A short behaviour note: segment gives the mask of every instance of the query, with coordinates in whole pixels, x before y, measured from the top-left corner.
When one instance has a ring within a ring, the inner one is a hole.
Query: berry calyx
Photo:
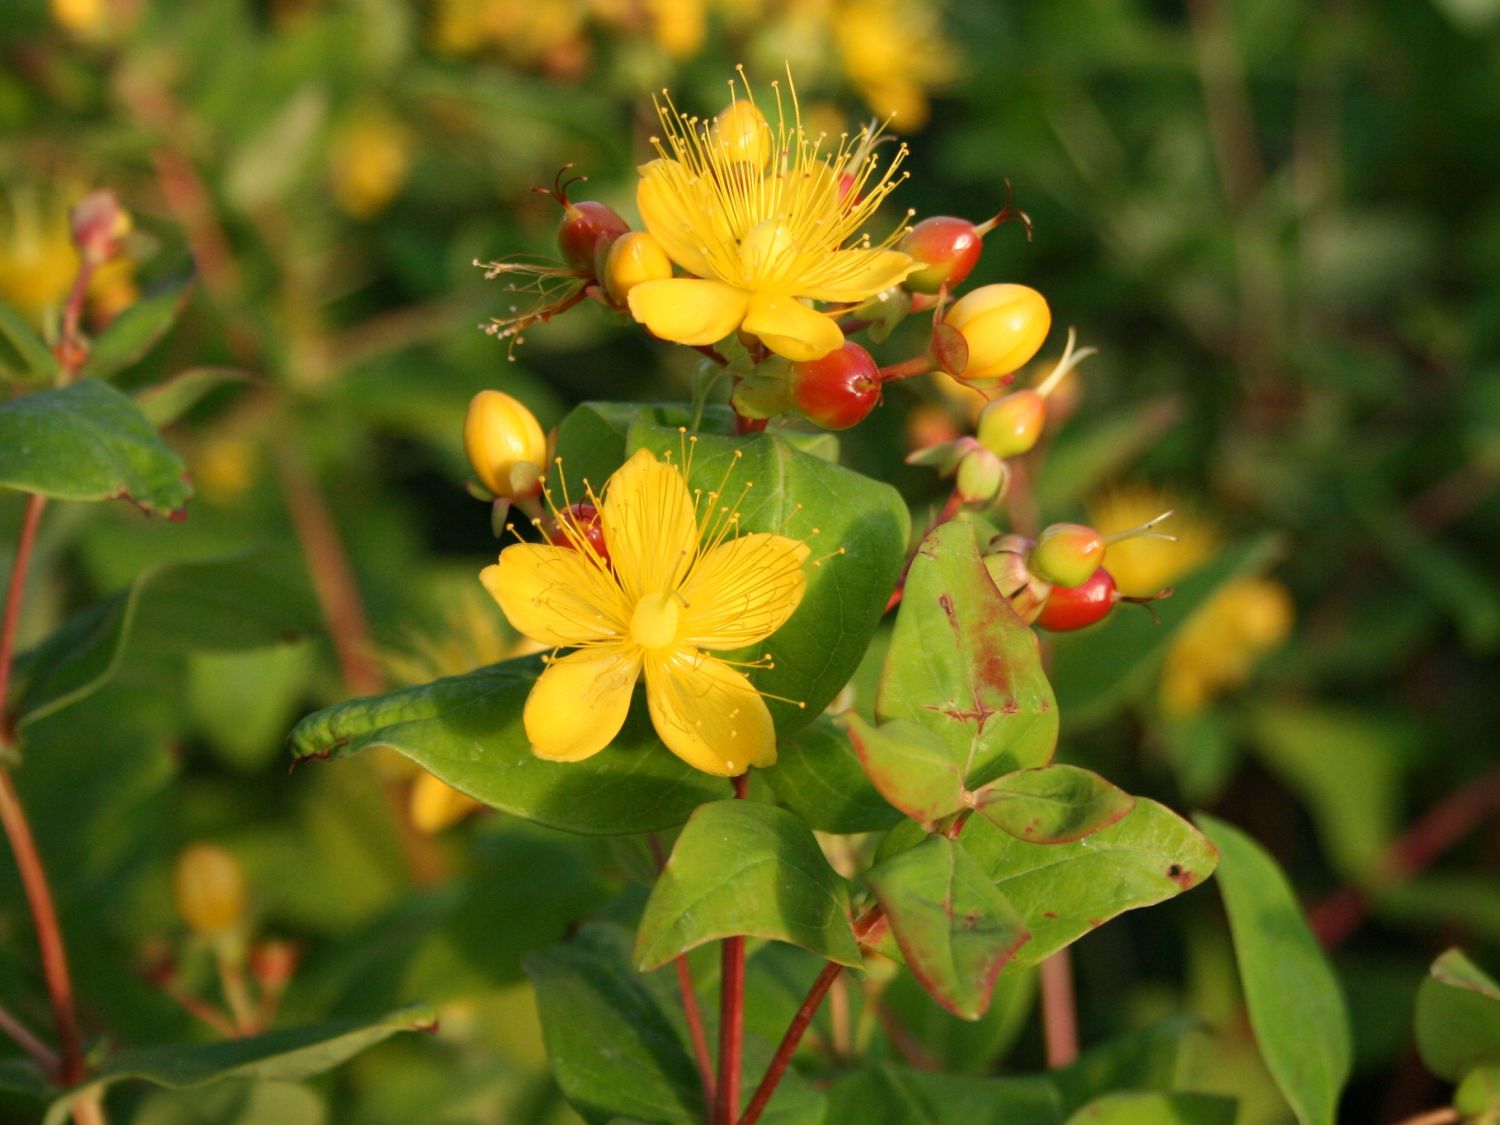
[[[789,381],[792,401],[808,419],[827,429],[840,430],[850,428],[865,418],[879,401],[881,377],[877,363],[868,351],[856,343],[847,340],[842,347],[818,359],[792,364]]]
[[[609,554],[598,510],[592,502],[580,501],[554,513],[542,522],[541,531],[545,540],[555,546],[576,550],[584,543],[603,561],[608,562]]]
[[[922,264],[922,268],[908,275],[903,284],[912,293],[935,294],[946,285],[951,290],[963,282],[978,262],[982,248],[982,237],[974,223],[965,219],[948,216],[934,216],[915,224],[899,243],[897,249],[910,255]]]
[[[1104,567],[1098,567],[1084,583],[1074,587],[1053,586],[1036,621],[1037,625],[1050,631],[1061,632],[1078,630],[1103,620],[1112,610],[1119,598],[1113,577]]]

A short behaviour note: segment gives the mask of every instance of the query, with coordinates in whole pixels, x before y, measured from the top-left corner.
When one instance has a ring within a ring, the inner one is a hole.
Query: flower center
[[[747,281],[764,280],[770,275],[796,251],[797,240],[788,224],[771,219],[762,221],[751,228],[740,241],[739,252],[740,264]]]
[[[679,603],[672,593],[654,593],[643,596],[636,605],[630,624],[630,636],[635,643],[646,649],[659,649],[669,646],[676,640],[679,622]]]

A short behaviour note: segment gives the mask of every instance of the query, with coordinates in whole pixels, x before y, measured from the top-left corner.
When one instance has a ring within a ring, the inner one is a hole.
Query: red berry
[[[577,269],[586,270],[592,275],[596,272],[600,250],[606,250],[618,237],[630,231],[628,224],[608,206],[595,200],[575,203],[567,203],[558,233],[558,242],[565,261]]]
[[[979,259],[982,247],[982,236],[975,224],[961,218],[938,216],[919,221],[903,238],[898,248],[916,259],[923,267],[907,277],[904,284],[909,291],[928,294],[936,293],[946,284],[950,291],[966,279]]]
[[[793,402],[808,419],[828,429],[840,430],[852,427],[866,417],[880,399],[881,390],[878,366],[868,351],[856,343],[846,341],[842,347],[818,359],[796,363],[791,368],[790,389]]]
[[[1087,581],[1076,587],[1053,586],[1036,622],[1042,628],[1058,632],[1078,630],[1098,622],[1108,615],[1118,600],[1114,579],[1106,569],[1098,567]]]
[[[552,545],[576,550],[579,540],[586,542],[602,561],[608,561],[609,555],[598,510],[591,502],[579,501],[555,513],[544,521],[542,527],[543,537]]]

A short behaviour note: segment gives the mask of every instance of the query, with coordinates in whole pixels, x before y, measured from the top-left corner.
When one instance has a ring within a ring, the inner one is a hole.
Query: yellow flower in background
[[[1290,632],[1295,618],[1291,596],[1282,584],[1260,576],[1232,580],[1212,596],[1180,629],[1168,650],[1158,691],[1162,711],[1172,717],[1188,717],[1201,711],[1212,699],[1246,683],[1259,659],[1282,643]]]
[[[574,76],[586,61],[588,47],[583,35],[589,5],[583,0],[435,0],[429,34],[433,48],[441,54],[466,56],[495,51],[521,66],[542,66],[561,76]]]
[[[892,119],[906,133],[921,128],[929,117],[928,91],[950,82],[957,75],[957,50],[942,34],[938,9],[915,0],[851,0],[836,7],[831,23],[843,69],[878,117]]]
[[[707,33],[707,17],[705,0],[645,0],[645,6],[650,16],[652,36],[665,53],[675,59],[686,59],[695,54],[703,44]]]
[[[529,695],[524,711],[524,726],[536,756],[553,761],[580,761],[604,749],[621,731],[637,681],[644,675],[651,720],[665,746],[693,767],[717,776],[734,776],[777,759],[771,716],[761,695],[735,663],[710,653],[762,643],[790,617],[805,593],[805,544],[771,532],[738,535],[738,508],[719,491],[688,491],[683,468],[641,449],[611,476],[597,505],[609,559],[603,559],[567,519],[558,521],[570,545],[510,545],[480,577],[517,631],[543,644],[577,650],[551,659]]]
[[[42,191],[26,184],[3,194],[0,200],[0,299],[34,324],[40,324],[48,313],[63,306],[78,271],[80,260],[72,241],[69,214],[70,205],[85,194],[84,189]],[[100,265],[91,279],[87,294],[91,316],[107,321],[138,298],[133,261],[118,256]]]
[[[917,265],[908,255],[889,248],[905,233],[903,224],[876,246],[858,234],[896,184],[904,147],[881,169],[874,151],[876,136],[866,129],[833,145],[804,131],[794,91],[786,108],[776,84],[775,127],[767,121],[748,90],[712,123],[681,115],[667,98],[657,104],[663,136],[652,140],[661,157],[643,166],[636,199],[644,224],[670,258],[693,277],[647,281],[629,291],[631,314],[658,337],[692,346],[712,345],[737,330],[758,337],[767,348],[794,361],[814,360],[842,346],[843,336],[832,314],[813,310],[806,302],[858,303],[902,281]],[[747,144],[762,128],[767,144]]]
[[[1211,523],[1195,516],[1170,494],[1147,486],[1129,485],[1114,488],[1087,505],[1087,523],[1105,536],[1139,527],[1167,510],[1174,513],[1163,529],[1175,537],[1175,541],[1144,537],[1124,539],[1109,545],[1106,564],[1121,595],[1148,598],[1200,567],[1219,549],[1219,535]]]
[[[386,114],[368,111],[352,118],[340,127],[332,140],[328,162],[329,184],[335,203],[347,214],[356,219],[367,219],[385,209],[404,186],[409,175],[411,138],[405,126]]]

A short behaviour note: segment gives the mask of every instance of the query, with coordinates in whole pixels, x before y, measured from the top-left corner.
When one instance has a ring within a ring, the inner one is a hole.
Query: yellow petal
[[[909,255],[899,251],[847,249],[828,254],[823,265],[809,273],[807,282],[799,286],[798,295],[810,299],[834,302],[860,302],[901,282],[920,265]]]
[[[647,697],[652,720],[658,735],[673,753],[699,770],[719,776],[736,776],[752,766],[771,766],[776,760],[775,733],[766,704],[742,673],[714,657],[690,649],[680,648],[649,654],[646,659]]]
[[[748,311],[743,320],[744,330],[758,337],[772,351],[795,362],[817,359],[842,346],[845,337],[831,316],[814,311],[791,296],[756,293],[750,298]]]
[[[660,461],[648,450],[639,450],[607,481],[600,517],[611,561],[632,611],[643,595],[675,591],[697,553],[698,533],[695,506],[678,466]]]
[[[701,555],[679,592],[685,603],[678,632],[682,643],[713,650],[732,649],[756,643],[771,635],[787,620],[802,599],[807,584],[803,564],[810,550],[803,542],[770,533],[752,533],[726,542]]]
[[[749,300],[748,292],[720,282],[686,278],[674,278],[643,282],[630,290],[627,299],[631,314],[659,338],[691,346],[712,345],[735,331],[744,317]]]
[[[616,737],[624,722],[641,666],[641,650],[634,646],[612,646],[576,652],[553,661],[541,674],[527,698],[523,714],[524,727],[536,756],[553,761],[571,762],[585,759],[605,748]]]
[[[673,261],[697,277],[711,277],[715,274],[704,251],[701,228],[712,221],[718,212],[695,178],[676,161],[661,159],[643,165],[637,191],[637,203],[644,225]]]
[[[411,789],[408,808],[409,817],[414,828],[423,835],[433,835],[458,822],[472,812],[482,807],[480,802],[451,787],[433,775],[425,772],[417,777]]]
[[[607,573],[574,549],[545,545],[515,544],[502,551],[497,563],[485,568],[479,576],[483,586],[497,601],[513,627],[523,635],[547,645],[573,646],[623,636],[629,624],[619,589]]]

